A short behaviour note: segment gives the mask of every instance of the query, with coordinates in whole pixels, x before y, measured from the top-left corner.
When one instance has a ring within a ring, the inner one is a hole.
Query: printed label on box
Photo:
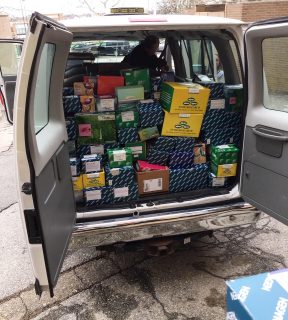
[[[94,146],[90,146],[90,150],[91,154],[99,154],[103,155],[104,153],[104,145],[98,145]]]
[[[84,137],[91,137],[92,135],[92,131],[91,124],[80,124],[78,125],[79,131],[79,136]]]
[[[224,176],[223,178],[216,178],[218,177],[214,178],[213,177],[212,184],[213,187],[224,186],[225,180]]]
[[[100,108],[103,110],[109,111],[113,111],[114,109],[114,99],[100,99]]]
[[[179,114],[179,118],[190,118],[191,115],[189,114]]]
[[[115,115],[113,114],[106,114],[102,115],[98,115],[98,120],[101,121],[106,121],[115,120]]]
[[[155,179],[151,179],[142,181],[144,182],[144,192],[149,192],[162,190],[163,188],[163,180],[162,178],[159,178]]]
[[[125,150],[117,150],[113,151],[113,156],[114,162],[117,162],[126,161],[126,154]]]
[[[115,188],[114,191],[114,196],[115,198],[122,197],[128,197],[129,193],[129,189],[128,187],[125,187],[121,188]]]
[[[127,122],[134,121],[135,117],[134,116],[134,112],[132,111],[128,111],[124,112],[121,112],[122,121],[125,122]]]
[[[76,176],[77,174],[77,167],[78,166],[74,165],[69,167],[71,167],[71,174],[72,176]]]
[[[137,154],[142,153],[143,149],[143,147],[141,146],[131,146],[133,147],[129,147],[132,151],[133,154]]]
[[[86,168],[86,172],[99,171],[100,171],[100,161],[95,161],[91,162],[86,162],[85,166]]]
[[[192,94],[198,94],[199,93],[199,89],[197,88],[189,88],[188,92]]]
[[[90,178],[88,179],[93,178],[99,178],[100,176],[100,174],[98,173],[89,173],[91,174],[87,174],[87,178]]]
[[[237,98],[235,97],[230,97],[229,102],[229,104],[236,104],[237,100]]]
[[[110,172],[112,176],[116,176],[119,175],[120,171],[119,168],[114,168],[110,170]]]
[[[86,191],[86,197],[87,201],[97,200],[101,199],[101,190],[92,190],[90,191]]]
[[[210,105],[210,109],[224,109],[225,107],[225,100],[223,99],[219,99],[215,100],[211,100]]]

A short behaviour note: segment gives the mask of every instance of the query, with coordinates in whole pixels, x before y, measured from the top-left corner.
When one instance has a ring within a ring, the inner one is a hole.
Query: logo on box
[[[186,121],[180,121],[179,123],[175,125],[175,128],[179,129],[183,128],[181,129],[189,129],[190,127]]]

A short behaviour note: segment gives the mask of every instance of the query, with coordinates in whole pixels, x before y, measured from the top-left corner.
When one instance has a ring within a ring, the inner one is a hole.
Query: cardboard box
[[[165,170],[157,170],[140,172],[136,172],[136,175],[138,184],[139,194],[142,195],[167,192],[169,191],[169,172],[168,168]]]
[[[74,90],[74,95],[81,96],[93,96],[94,92],[95,83],[91,82],[74,82],[74,86],[73,84]]]
[[[201,127],[203,119],[203,114],[185,114],[169,113],[165,111],[164,121],[161,135],[166,136],[170,136],[193,137],[199,137]]]
[[[163,137],[161,136],[157,138],[153,147],[154,148],[158,150],[160,150],[168,152],[173,152],[175,149],[175,138],[171,137]]]
[[[105,186],[105,174],[103,169],[101,172],[99,172],[83,174],[83,185],[84,189],[96,187],[100,187]]]
[[[150,171],[167,170],[168,168],[167,166],[163,166],[155,164],[152,164],[146,161],[140,160],[138,160],[135,165],[137,171],[143,172],[146,171]]]
[[[116,90],[116,94],[118,99],[118,103],[120,103],[132,101],[143,100],[144,98],[144,87],[142,86],[124,86],[120,87],[117,87]]]
[[[223,129],[228,127],[227,118],[227,111],[223,109],[224,110],[208,110],[205,115],[204,118],[201,130]]]
[[[108,166],[106,166],[105,169],[106,185],[117,187],[126,186],[135,183],[134,170],[135,169],[131,166],[127,166],[120,168],[111,168]]]
[[[160,135],[157,127],[156,126],[154,127],[144,128],[139,130],[138,133],[141,141],[146,141],[153,138],[158,137]]]
[[[115,98],[111,96],[101,96],[96,99],[97,112],[111,112],[115,111]]]
[[[74,192],[74,196],[76,203],[82,203],[83,201],[83,182],[82,175],[74,177],[72,177],[73,188]]]
[[[201,86],[201,85],[193,83],[184,83],[168,82],[164,82],[162,85],[161,97],[160,100],[162,105],[165,110],[171,113],[190,113],[197,114],[201,113],[203,114],[206,112],[210,91],[209,89]]]
[[[229,164],[218,165],[212,162],[211,163],[211,172],[217,177],[229,177],[236,176],[237,170],[237,163]]]
[[[71,157],[76,157],[77,153],[76,152],[76,144],[74,140],[69,140],[71,141],[67,141],[67,146],[70,158]]]
[[[234,179],[230,177],[216,177],[213,173],[209,173],[209,186],[213,188],[222,187],[228,187],[229,183],[229,179]]]
[[[67,119],[65,120],[66,128],[67,133],[69,141],[70,140],[75,140],[76,138],[76,124],[74,118],[70,118],[72,119]]]
[[[174,138],[175,146],[175,151],[186,152],[193,152],[194,144],[195,144],[195,140],[194,138],[184,137],[176,137]]]
[[[63,96],[73,96],[74,94],[74,88],[72,87],[63,87],[63,91],[61,92],[63,92]]]
[[[210,82],[200,81],[198,81],[196,82],[203,86],[210,89],[210,94],[209,98],[212,99],[224,99],[224,83]]]
[[[107,150],[108,154],[110,168],[118,168],[132,165],[133,158],[132,157],[132,152],[130,148],[123,148],[121,149],[109,149]]]
[[[89,207],[110,203],[113,201],[112,191],[112,187],[108,186],[103,186],[105,187],[97,187],[84,189],[84,196],[85,206]]]
[[[146,158],[146,142],[131,142],[133,143],[129,143],[125,144],[125,147],[127,147],[131,149],[132,153],[133,160],[145,160]]]
[[[138,133],[138,129],[136,128],[126,128],[124,129],[120,129],[117,131],[118,135],[118,139],[119,143],[124,145],[128,143],[132,143],[135,142],[139,140]]]
[[[133,105],[129,105],[125,106],[122,105],[116,112],[116,126],[118,129],[131,128],[137,128],[139,123],[139,116],[137,108]]]
[[[124,78],[121,76],[99,76],[98,78],[97,89],[97,93],[99,96],[106,95],[115,96],[116,92],[116,88],[119,87],[124,86]]]
[[[81,159],[81,171],[84,173],[100,172],[102,168],[102,159],[101,155],[96,154],[93,154],[89,155],[84,155]]]
[[[80,173],[80,163],[79,159],[78,159],[74,157],[72,158],[70,158],[70,166],[72,178],[74,176],[78,176]]]
[[[162,150],[158,150],[154,148],[151,148],[148,153],[147,160],[149,163],[153,164],[164,165],[168,165],[170,156],[170,153]]]
[[[213,146],[212,145],[211,152],[211,161],[218,165],[227,164],[237,163],[238,159],[238,157],[239,149],[232,144],[227,145]]]
[[[206,145],[203,143],[199,144],[196,144],[193,149],[194,157],[194,164],[201,164],[206,163]]]
[[[81,113],[82,109],[82,106],[80,102],[80,98],[77,96],[67,96],[63,97],[63,103],[64,113],[66,117],[70,116],[74,116],[77,113]]]
[[[225,101],[225,107],[227,111],[238,112],[242,111],[243,109],[243,85],[241,84],[237,85],[225,85],[224,89]]]
[[[236,131],[236,128],[223,128],[217,129],[219,128],[214,128],[210,130],[207,129],[203,130],[202,135],[203,141],[208,145],[212,144],[213,145],[222,145],[227,144],[236,143],[234,139],[237,135],[237,131],[240,133],[239,127]]]
[[[138,198],[138,185],[135,183],[129,183],[131,184],[119,187],[112,187],[113,204],[114,203],[123,202],[127,202],[135,200],[139,199]]]
[[[140,121],[140,125],[142,128],[162,125],[162,124],[164,120],[164,112],[163,112],[161,104],[157,102],[147,103],[141,103],[141,101],[138,105],[139,117]]]
[[[80,96],[80,100],[82,107],[82,113],[94,113],[96,110],[96,105],[94,96]]]
[[[148,92],[151,90],[151,86],[149,69],[129,69],[125,70],[122,70],[121,73],[124,77],[125,81],[125,85],[128,86],[139,85],[144,87],[144,92]]]
[[[288,270],[284,269],[268,273],[264,273],[253,276],[245,277],[234,280],[227,281],[227,320],[249,319],[250,320],[269,320],[281,320],[288,319],[288,288],[287,286]]]
[[[193,152],[174,152],[170,154],[169,168],[173,169],[180,168],[191,168],[194,164],[194,156]]]
[[[208,178],[209,172],[209,168],[207,164],[196,164],[192,168],[184,169],[170,169],[170,181],[169,192],[180,192],[189,191],[207,188],[209,183]]]
[[[83,82],[87,83],[86,82],[94,83],[95,85],[94,84],[94,89],[96,88],[97,80],[97,76],[84,75],[83,78]]]

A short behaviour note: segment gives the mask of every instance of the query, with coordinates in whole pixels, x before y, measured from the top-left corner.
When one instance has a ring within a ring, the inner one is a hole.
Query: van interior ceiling
[[[204,76],[216,81],[215,79],[217,71],[215,63],[215,58],[216,54],[220,58],[225,78],[225,85],[242,85],[242,68],[237,45],[233,39],[232,35],[226,31],[216,30],[165,30],[161,31],[149,30],[144,31],[121,31],[110,33],[102,32],[92,33],[75,33],[73,43],[93,41],[132,41],[138,43],[148,35],[155,35],[165,42],[165,57],[170,69],[174,71],[176,82],[198,82],[202,80]],[[239,148],[237,176],[231,177],[229,183],[217,188],[209,187],[198,190],[180,192],[160,193],[141,196],[136,200],[127,202],[109,203],[88,207],[79,203],[77,205],[78,212],[92,211],[99,212],[99,220],[110,210],[114,211],[117,217],[117,209],[124,215],[126,211],[128,215],[133,215],[131,209],[139,207],[144,204],[149,206],[162,205],[176,204],[176,206],[170,206],[169,212],[180,209],[176,207],[178,204],[208,197],[228,194],[237,184],[239,180],[239,176],[241,153],[241,138],[235,145]],[[73,83],[82,81],[84,75],[95,76],[103,75],[106,76],[119,76],[121,72],[120,60],[115,61],[107,58],[106,61],[97,60],[97,55],[90,51],[84,48],[83,51],[75,52],[70,52],[64,78],[64,88],[73,87]],[[154,211],[154,213],[167,211],[168,206],[166,209]],[[124,55],[120,56],[123,60]],[[240,135],[242,135],[242,127]]]

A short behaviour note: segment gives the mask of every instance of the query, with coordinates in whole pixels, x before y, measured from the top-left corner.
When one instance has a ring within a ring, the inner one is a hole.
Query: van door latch
[[[25,182],[22,186],[22,192],[27,195],[31,195],[32,193],[32,188],[31,183],[26,182],[26,184]]]

